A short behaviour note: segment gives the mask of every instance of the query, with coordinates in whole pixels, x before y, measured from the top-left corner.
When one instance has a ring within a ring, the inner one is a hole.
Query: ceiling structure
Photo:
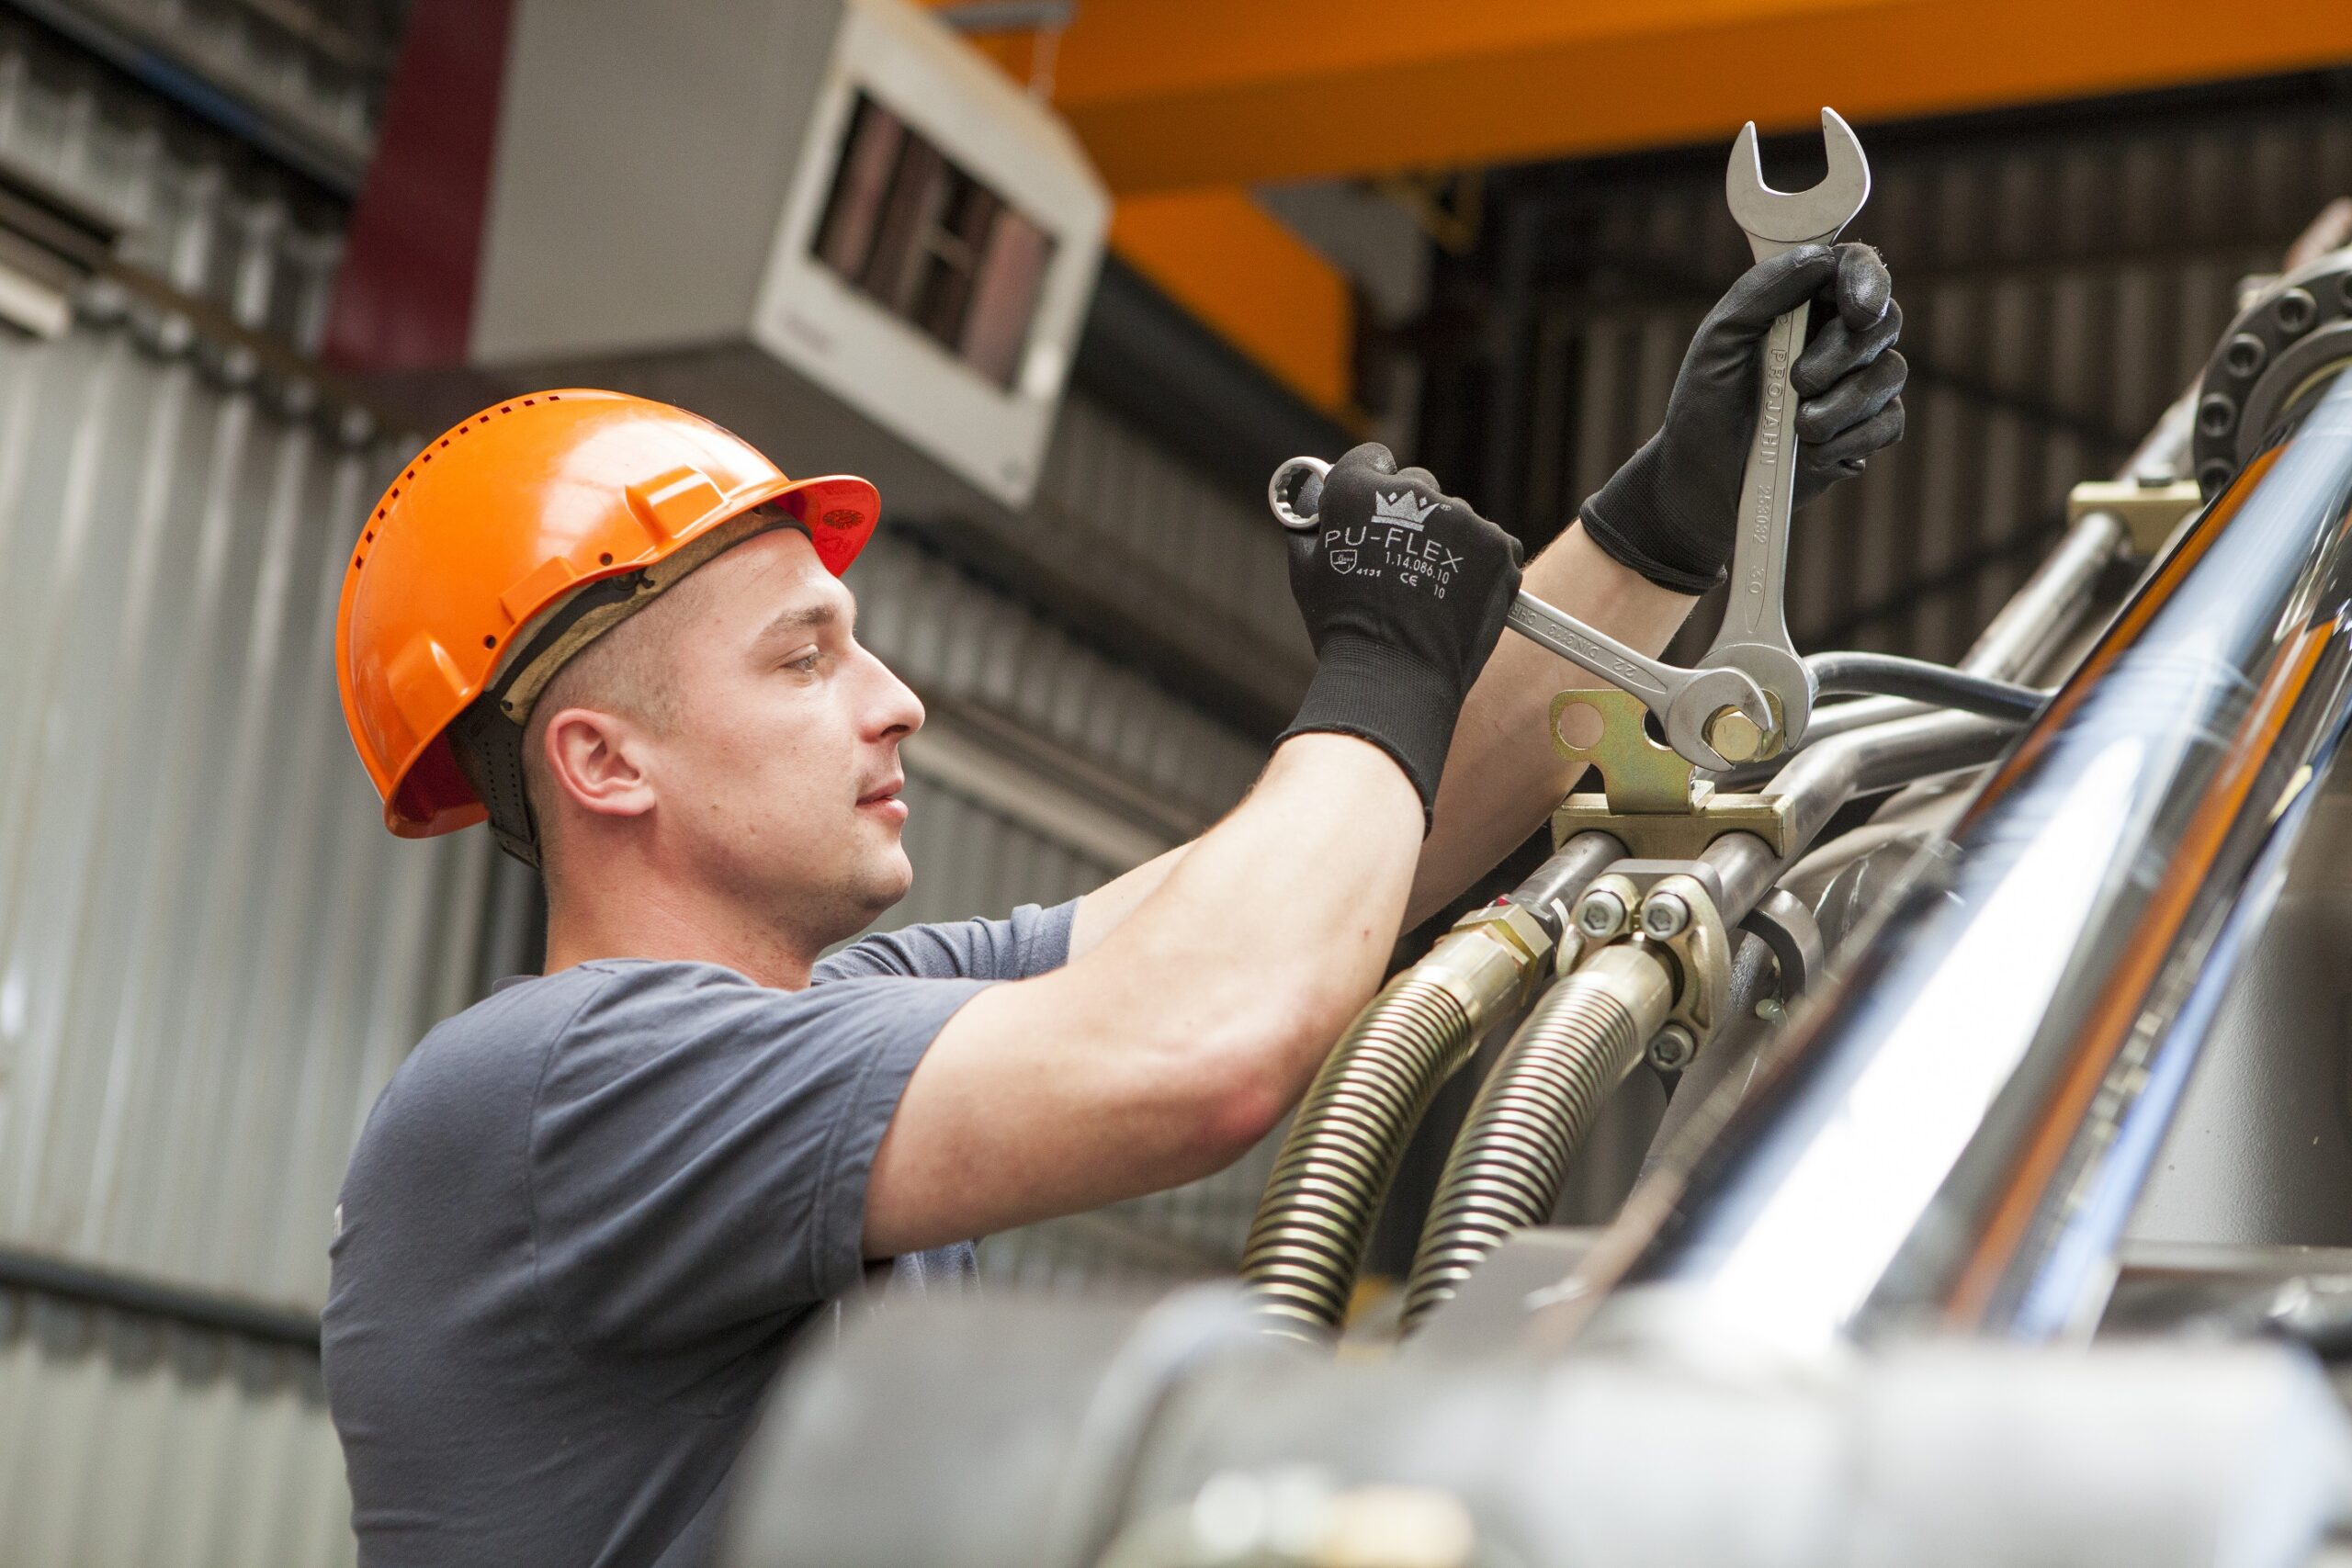
[[[1653,0],[1638,5],[1544,0],[1078,0],[1067,27],[1048,39],[1004,34],[982,42],[1008,69],[1050,92],[1122,201],[1114,242],[1131,263],[1313,403],[1344,416],[1353,333],[1347,279],[1278,224],[1259,222],[1247,191],[1260,183],[1481,166],[1724,140],[1751,117],[1768,132],[1809,127],[1825,102],[1862,124],[2308,69],[2352,61],[2352,6],[2340,0],[2273,0],[2256,13],[2203,0]]]

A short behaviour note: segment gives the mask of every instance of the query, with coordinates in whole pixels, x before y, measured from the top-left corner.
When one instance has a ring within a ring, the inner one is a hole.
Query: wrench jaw
[[[1736,642],[1712,648],[1702,660],[1702,668],[1713,671],[1736,671],[1770,698],[1770,710],[1762,723],[1763,740],[1754,761],[1761,761],[1796,748],[1802,741],[1818,690],[1816,678],[1802,658],[1787,648],[1762,642]]]
[[[1761,260],[1798,244],[1832,240],[1866,203],[1871,187],[1869,168],[1858,138],[1841,116],[1825,107],[1821,119],[1828,169],[1824,180],[1804,192],[1780,192],[1764,183],[1756,124],[1747,121],[1736,140],[1726,172],[1726,198],[1734,219],[1749,237],[1757,259]]]

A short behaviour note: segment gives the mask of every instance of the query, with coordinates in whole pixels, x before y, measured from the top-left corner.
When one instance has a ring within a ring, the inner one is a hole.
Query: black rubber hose
[[[1809,656],[1804,661],[1815,677],[1820,695],[1878,695],[1906,699],[1991,718],[2024,722],[2039,715],[2050,694],[2035,688],[1970,673],[1951,667],[1898,656],[1856,651],[1836,651]]]

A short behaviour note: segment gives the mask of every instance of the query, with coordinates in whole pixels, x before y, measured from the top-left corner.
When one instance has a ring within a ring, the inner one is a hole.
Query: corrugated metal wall
[[[488,852],[481,842],[404,843],[383,834],[327,679],[345,536],[400,455],[322,407],[314,389],[262,378],[253,355],[102,284],[60,342],[0,337],[0,1247],[305,1311],[323,1297],[327,1216],[352,1137],[376,1090],[424,1027],[470,997]],[[338,1455],[306,1352],[27,1293],[0,1293],[0,1556],[27,1564],[337,1562],[351,1557]],[[12,22],[0,26],[0,154],[127,224],[125,254],[253,328],[307,344],[336,250],[332,223],[250,160],[76,54]]]
[[[1892,265],[1907,318],[1903,346],[1913,366],[1906,441],[1799,519],[1788,587],[1792,626],[1800,646],[1867,648],[1952,660],[2026,575],[2061,523],[2065,491],[2080,479],[2108,476],[2211,354],[2242,274],[2275,269],[2281,248],[2326,200],[2352,190],[2352,119],[2332,106],[2117,111],[2092,123],[1951,134],[1860,130],[1872,164],[1873,197],[1848,234],[1878,244]],[[1532,278],[1522,424],[1508,450],[1514,513],[1547,535],[1657,425],[1680,356],[1702,312],[1749,258],[1723,200],[1721,153],[1708,151],[1668,169],[1605,164],[1529,176],[1517,197],[1547,238],[1531,245],[1556,258]],[[1703,605],[1690,635],[1702,647],[1718,617]]]
[[[354,1558],[341,1454],[325,1423],[315,1356],[26,1292],[0,1291],[0,1559],[17,1568],[289,1568],[349,1562]]]

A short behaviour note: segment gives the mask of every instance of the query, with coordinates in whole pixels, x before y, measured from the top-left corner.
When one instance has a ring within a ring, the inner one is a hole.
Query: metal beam
[[[2275,0],[2256,16],[2206,0],[1654,0],[1642,6],[1573,5],[1546,0],[1188,0],[1183,4],[1091,0],[1058,37],[1053,96],[1118,194],[1586,155],[1728,138],[1750,117],[1768,131],[1812,125],[1826,102],[1858,122],[1950,113],[2328,66],[2352,59],[2352,8],[2336,0]]]

